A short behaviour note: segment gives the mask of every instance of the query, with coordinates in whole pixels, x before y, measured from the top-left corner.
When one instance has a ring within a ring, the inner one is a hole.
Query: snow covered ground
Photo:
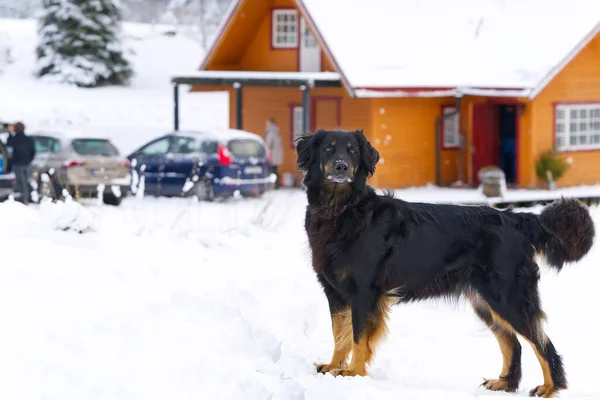
[[[431,302],[396,307],[392,315],[390,337],[380,350],[367,378],[340,378],[315,373],[313,362],[328,362],[333,344],[327,302],[312,272],[303,225],[305,198],[301,190],[280,190],[259,199],[233,200],[225,203],[199,204],[191,199],[126,198],[120,207],[101,206],[93,200],[83,205],[73,202],[24,206],[11,201],[0,204],[0,399],[88,400],[239,399],[487,399],[526,397],[527,391],[543,381],[535,355],[525,343],[523,354],[524,377],[519,394],[490,393],[479,387],[481,377],[496,378],[502,359],[495,338],[475,317],[468,306]],[[22,120],[32,129],[61,129],[111,137],[124,153],[172,127],[172,104],[169,78],[175,71],[191,72],[200,64],[202,52],[196,42],[184,36],[168,37],[161,34],[161,27],[124,24],[137,75],[130,88],[80,89],[39,82],[32,77],[36,39],[34,21],[0,20],[0,30],[10,33],[13,61],[0,77],[0,120]],[[600,251],[595,247],[587,258],[557,275],[544,270],[541,288],[544,307],[549,316],[547,332],[564,358],[571,389],[560,393],[563,399],[598,399],[596,362],[600,357],[600,347],[595,344],[598,327],[595,302],[588,298],[596,289]],[[227,94],[188,94],[182,91],[182,129],[228,124]],[[481,194],[471,191],[425,187],[397,191],[398,196],[415,201],[482,201]],[[571,194],[600,188],[574,188]],[[600,222],[600,211],[593,207],[595,220]]]
[[[560,188],[552,190],[511,189],[506,191],[502,197],[486,197],[483,193],[481,188],[474,189],[458,188],[440,187],[433,185],[428,185],[419,187],[410,187],[399,189],[394,191],[397,196],[407,201],[441,203],[480,204],[488,204],[492,205],[503,202],[549,201],[563,197],[589,198],[596,197],[600,197],[600,185],[585,185]]]
[[[85,89],[42,82],[33,76],[35,61],[35,48],[38,42],[35,20],[0,19],[0,32],[8,33],[13,62],[0,75],[0,120],[13,121],[22,120],[31,132],[36,129],[79,131],[83,134],[98,135],[111,138],[123,153],[129,153],[144,142],[173,128],[173,108],[171,76],[179,72],[190,72],[197,69],[202,59],[203,51],[198,43],[184,34],[171,37],[163,34],[168,28],[164,26],[129,23],[124,24],[124,45],[129,51],[128,55],[134,66],[137,75],[129,87],[116,87]],[[201,93],[189,93],[183,86],[180,90],[180,129],[197,129],[201,127],[228,127],[228,96],[227,92]]]
[[[26,207],[9,201],[0,204],[0,255],[0,399],[126,399],[273,399],[489,399],[527,397],[527,390],[542,383],[542,374],[531,348],[523,342],[524,377],[519,394],[490,393],[479,387],[482,377],[497,377],[502,359],[496,340],[465,304],[451,305],[438,301],[396,307],[392,313],[390,337],[377,354],[370,377],[344,378],[316,374],[313,363],[329,361],[333,345],[327,302],[311,270],[303,227],[305,196],[301,190],[282,190],[258,199],[234,200],[226,203],[200,204],[190,199],[126,198],[121,207],[68,204],[45,204]],[[596,302],[590,299],[600,275],[600,251],[597,246],[580,264],[568,267],[558,276],[544,269],[541,287],[544,308],[549,316],[547,332],[564,358],[571,389],[561,392],[561,399],[599,399],[596,364],[600,354],[597,337]],[[82,235],[64,228],[92,228]],[[600,221],[600,210],[592,208],[596,221]]]

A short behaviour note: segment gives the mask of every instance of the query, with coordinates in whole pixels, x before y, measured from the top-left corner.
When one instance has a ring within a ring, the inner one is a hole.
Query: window
[[[203,141],[200,147],[200,152],[204,153],[205,154],[217,154],[218,150],[218,142],[214,141]]]
[[[298,48],[298,14],[297,10],[287,9],[278,9],[272,11],[272,48]]]
[[[304,26],[304,31],[302,32],[304,49],[305,48],[315,48],[319,45],[318,44],[315,37],[312,34],[308,26],[308,24],[303,24]]]
[[[94,156],[98,155],[107,156],[118,156],[119,153],[115,146],[109,141],[104,139],[74,139],[71,143],[74,150],[77,154],[84,156]]]
[[[173,142],[171,147],[170,152],[176,154],[190,154],[196,152],[198,147],[196,140],[194,138],[186,137],[177,137]]]
[[[61,148],[60,141],[55,138],[46,136],[36,136],[32,136],[34,143],[36,153],[59,153]]]
[[[251,158],[249,157],[261,158],[266,156],[266,150],[261,143],[255,140],[235,139],[228,142],[228,149],[233,156],[237,158]]]
[[[170,138],[164,138],[153,142],[149,144],[140,150],[139,153],[144,156],[161,156],[166,154],[169,148],[170,142]]]
[[[295,147],[295,143],[298,138],[303,135],[303,124],[304,114],[302,106],[293,106],[292,109],[292,146]]]
[[[460,146],[460,137],[459,118],[459,114],[456,114],[443,120],[442,134],[443,138],[443,148],[456,148]],[[456,107],[443,107],[443,114],[446,115],[456,111]]]
[[[595,104],[561,105],[556,107],[555,116],[555,145],[557,150],[579,150],[600,149],[600,103]]]

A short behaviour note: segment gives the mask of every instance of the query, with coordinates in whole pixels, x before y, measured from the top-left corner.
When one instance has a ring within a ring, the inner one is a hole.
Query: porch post
[[[303,120],[303,134],[308,134],[310,131],[310,88],[308,83],[299,87],[302,91],[302,98]]]
[[[177,131],[179,130],[179,86],[178,84],[174,84],[173,89],[173,95],[174,117],[174,130]]]
[[[243,122],[242,117],[243,119],[242,110],[243,112],[242,86],[239,82],[235,82],[233,86],[235,88],[236,96],[236,128],[240,130],[242,129]]]

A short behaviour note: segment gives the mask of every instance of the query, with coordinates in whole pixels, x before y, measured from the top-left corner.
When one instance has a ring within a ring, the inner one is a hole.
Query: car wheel
[[[200,201],[205,201],[212,202],[215,196],[214,191],[212,184],[206,181],[202,180],[197,182],[194,188],[194,194],[198,199]]]
[[[38,202],[41,202],[43,198],[48,198],[53,201],[59,199],[62,195],[62,188],[56,182],[48,173],[44,173],[49,179],[45,181],[42,178],[42,173],[38,178],[38,186],[37,190],[38,194]]]
[[[121,203],[122,199],[123,198],[112,193],[107,193],[103,195],[103,203],[107,205],[115,206],[119,206]]]

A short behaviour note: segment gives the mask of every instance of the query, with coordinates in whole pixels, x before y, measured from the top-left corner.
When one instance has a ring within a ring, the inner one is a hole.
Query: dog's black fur
[[[389,303],[407,302],[439,297],[464,298],[470,300],[476,313],[493,331],[503,352],[504,365],[500,378],[482,383],[487,388],[493,390],[516,391],[521,378],[521,347],[515,334],[521,335],[532,345],[544,372],[544,384],[532,389],[530,395],[549,397],[567,386],[562,360],[543,330],[541,322],[546,316],[541,309],[538,288],[540,273],[535,260],[535,254],[544,255],[549,265],[559,272],[565,263],[578,261],[591,249],[595,234],[594,225],[586,207],[575,199],[561,199],[549,205],[539,215],[498,210],[490,207],[445,205],[405,202],[388,194],[379,196],[366,182],[374,173],[380,156],[361,131],[318,131],[297,140],[298,168],[305,172],[304,180],[308,201],[305,219],[305,227],[312,252],[312,264],[329,303],[335,340],[335,351],[330,364],[318,365],[318,371],[346,376],[365,375],[377,343],[385,333]],[[346,361],[351,350],[353,354],[350,366]]]

